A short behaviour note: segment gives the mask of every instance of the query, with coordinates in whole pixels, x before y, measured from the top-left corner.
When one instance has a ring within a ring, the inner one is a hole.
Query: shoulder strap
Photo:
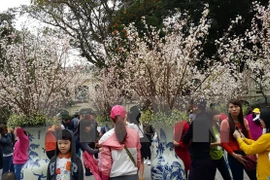
[[[139,129],[142,133],[144,136],[144,133],[140,127],[140,124],[137,124],[137,125]]]
[[[125,144],[124,148],[126,151],[130,159],[133,163],[136,168],[136,164],[134,159],[130,152],[126,146]]]

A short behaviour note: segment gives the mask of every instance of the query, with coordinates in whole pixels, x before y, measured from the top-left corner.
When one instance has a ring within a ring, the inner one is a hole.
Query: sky
[[[36,28],[37,27],[39,26],[40,28],[40,22],[37,22],[37,20],[31,19],[24,16],[17,17],[17,20],[15,21],[15,25],[16,29],[20,30],[21,28],[26,26],[26,27],[30,28],[30,30],[34,32]],[[0,13],[2,13],[4,11],[8,10],[8,8],[11,8],[18,7],[21,5],[30,5],[30,1],[32,0],[0,0]],[[71,54],[70,55],[70,63],[67,64],[72,66],[74,59],[78,59],[78,56],[79,58],[79,59],[83,60],[82,64],[86,63],[85,59],[80,57],[78,55],[78,51],[76,50],[72,50],[75,51]]]
[[[9,9],[10,8],[19,7],[21,5],[30,5],[30,1],[32,0],[0,0],[0,13],[1,13]],[[17,16],[15,22],[15,26],[17,29],[21,29],[22,26],[30,26],[34,24],[34,21],[27,18],[25,17],[27,16]]]
[[[30,0],[0,0],[0,12],[2,12],[8,9],[9,8],[17,7],[21,5],[28,5],[30,4]]]

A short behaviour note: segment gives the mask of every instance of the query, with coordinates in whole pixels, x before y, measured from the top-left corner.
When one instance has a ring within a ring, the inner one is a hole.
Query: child
[[[50,161],[48,167],[47,176],[47,180],[84,180],[83,168],[81,160],[76,154],[76,146],[73,134],[71,131],[67,130],[61,130],[57,135],[57,141],[56,154]]]
[[[21,170],[25,163],[27,162],[28,158],[28,157],[29,139],[26,132],[25,132],[23,128],[17,127],[15,130],[15,136],[16,136],[18,140],[17,141],[15,144],[14,148],[13,159],[14,169],[16,177],[17,180],[20,180]]]

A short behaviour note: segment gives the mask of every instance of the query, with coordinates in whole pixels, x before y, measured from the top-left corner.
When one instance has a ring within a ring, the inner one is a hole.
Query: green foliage
[[[227,113],[228,112],[228,108],[226,104],[222,103],[224,104],[221,104],[214,106],[214,109],[219,111],[221,113]],[[245,115],[246,114],[248,109],[250,106],[246,104],[243,104],[242,106],[243,114]]]
[[[182,13],[187,12],[190,17],[191,21],[198,24],[205,4],[209,4],[209,17],[211,20],[211,27],[209,30],[209,35],[205,41],[204,48],[204,58],[209,58],[216,55],[217,47],[216,49],[215,40],[221,38],[227,30],[230,25],[232,20],[238,15],[242,15],[242,22],[235,28],[233,32],[237,35],[243,34],[246,30],[250,28],[250,23],[252,18],[254,14],[252,7],[253,0],[246,1],[242,0],[235,0],[231,1],[217,0],[212,1],[208,0],[204,1],[192,0],[194,1],[186,0],[138,0],[128,6],[123,6],[116,14],[112,22],[112,31],[117,30],[120,32],[123,24],[127,25],[132,22],[134,22],[140,33],[144,31],[144,27],[141,23],[141,17],[145,16],[147,24],[151,25],[160,29],[163,27],[163,21],[162,21],[164,17],[173,15],[179,8]],[[257,1],[264,5],[268,4],[269,0],[259,0]],[[199,68],[204,67],[204,59],[202,59],[198,66]],[[244,64],[239,63],[241,70],[244,66]]]
[[[121,38],[125,39],[127,37],[127,33],[124,29],[124,27],[128,26],[130,22],[131,23],[134,22],[136,27],[139,29],[138,33],[142,36],[143,36],[145,32],[147,34],[150,33],[146,31],[144,22],[142,24],[141,18],[144,16],[147,23],[148,24],[158,28],[158,29],[162,29],[164,27],[163,24],[164,13],[165,12],[161,11],[164,5],[161,0],[149,0],[145,1],[141,0],[137,0],[129,6],[124,6],[118,11],[117,11],[115,16],[112,20],[112,24],[110,30],[114,36],[115,32],[119,32],[121,37]],[[161,36],[164,35],[162,30],[161,32]]]
[[[15,13],[12,11],[11,10],[1,13],[0,14],[0,36],[1,40],[4,38],[9,37],[7,38],[8,44],[10,44],[14,41],[15,42],[19,42],[20,40],[19,36],[16,36],[16,38],[12,40],[12,38],[8,36],[13,36],[14,38],[14,34],[17,34],[18,32],[14,27]],[[0,71],[2,71],[4,67],[3,66],[4,61],[8,61],[5,58],[5,54],[6,52],[5,47],[2,46],[4,45],[0,45]]]
[[[85,0],[40,0],[32,0],[32,6],[23,6],[23,11],[32,17],[51,26],[57,31],[63,32],[63,34],[71,38],[70,45],[79,50],[81,56],[86,58],[90,62],[96,66],[102,68],[106,65],[105,62],[106,61],[103,55],[104,53],[101,47],[107,37],[109,37],[108,32],[111,20],[116,8],[115,3],[117,2],[109,1]]]
[[[246,115],[250,106],[245,104],[243,105],[242,106],[242,110],[244,115]]]
[[[11,111],[9,107],[5,106],[1,107],[0,108],[0,123],[6,123],[8,119],[11,114]]]
[[[6,36],[10,35],[15,32],[14,24],[15,16],[14,12],[10,11],[6,11],[8,12],[0,13],[0,34],[1,38]]]
[[[98,123],[101,127],[105,122],[109,122],[109,118],[102,115],[97,115],[95,119]]]
[[[227,108],[226,104],[220,104],[216,106],[213,108],[217,110],[221,113],[226,113],[228,108]]]
[[[154,112],[150,110],[144,110],[141,115],[140,120],[143,124],[148,125],[150,125],[154,118]]]
[[[21,127],[32,127],[43,126],[49,123],[53,123],[53,119],[50,119],[45,116],[46,115],[40,114],[33,114],[32,116],[28,117],[22,114],[18,114],[14,113],[9,118],[7,124],[8,127],[10,127],[14,128],[18,126]]]
[[[162,126],[172,127],[178,122],[182,120],[188,121],[188,115],[186,112],[182,112],[178,110],[173,110],[169,113],[157,112],[159,113],[154,114],[153,111],[149,110],[144,110],[140,119],[140,120],[143,124],[147,124]]]

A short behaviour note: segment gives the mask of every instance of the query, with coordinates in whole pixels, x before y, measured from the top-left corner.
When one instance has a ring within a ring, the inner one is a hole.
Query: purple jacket
[[[248,115],[245,117],[247,119],[249,126],[251,135],[252,135],[253,140],[257,141],[256,140],[262,135],[262,126],[257,124],[253,121],[253,118],[252,113]]]
[[[16,136],[18,137],[18,141],[15,144],[15,146],[13,154],[13,163],[16,164],[25,164],[27,162],[28,158],[28,157],[29,139],[27,135],[24,134],[24,130],[21,128],[16,128]]]

